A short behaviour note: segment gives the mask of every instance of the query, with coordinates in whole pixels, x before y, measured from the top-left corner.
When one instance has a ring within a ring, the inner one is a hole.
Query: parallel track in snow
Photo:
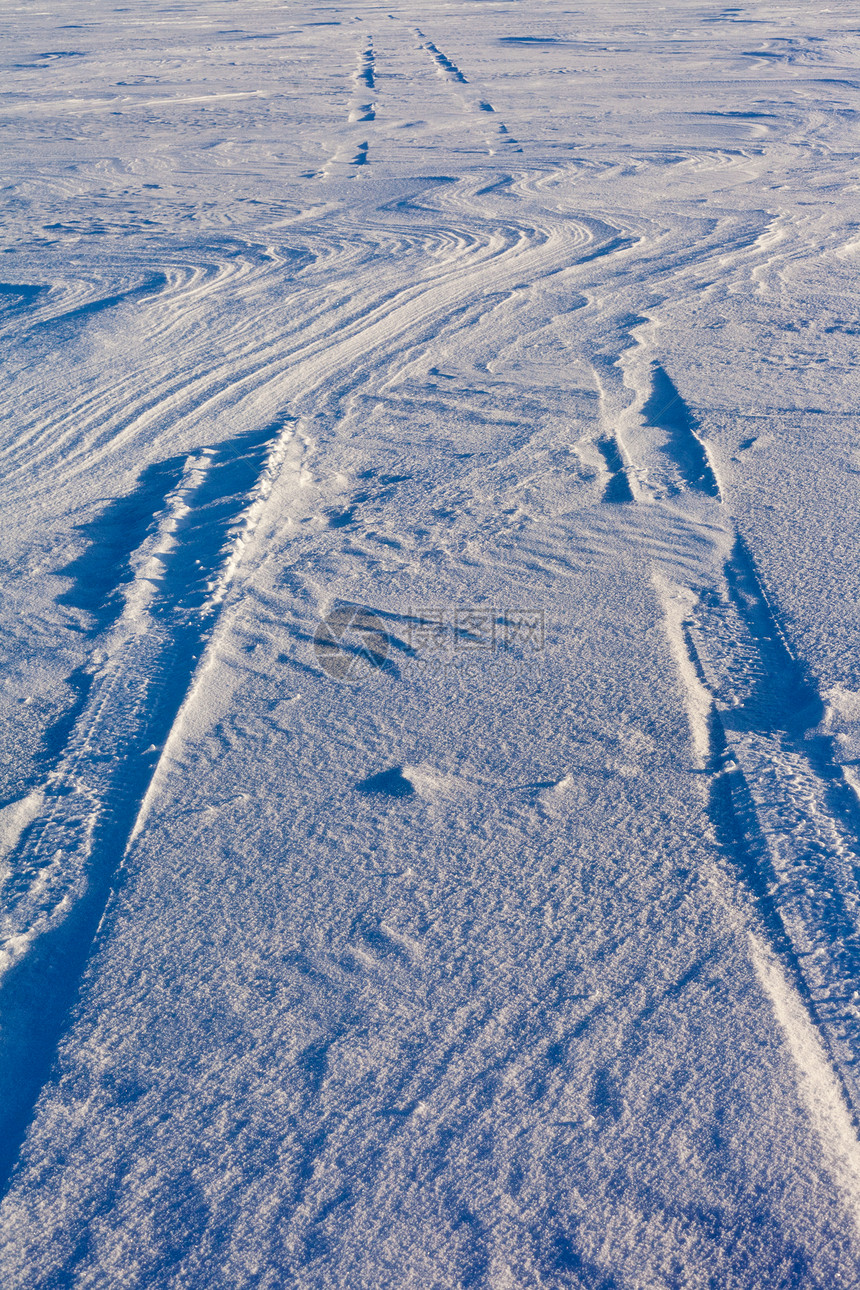
[[[35,425],[18,450],[18,471],[26,471],[61,446],[66,477],[88,468],[103,444],[115,449],[166,417],[199,423],[222,398],[276,401],[290,412],[257,433],[191,453],[173,490],[163,499],[143,543],[129,554],[130,580],[120,592],[121,612],[97,639],[85,682],[85,698],[44,789],[41,809],[7,860],[0,956],[0,1079],[4,1103],[2,1126],[7,1149],[0,1171],[7,1176],[70,1008],[126,850],[158,775],[159,759],[198,675],[207,667],[206,652],[242,561],[253,552],[254,532],[293,438],[295,421],[360,382],[367,367],[407,354],[465,314],[480,316],[514,291],[525,275],[537,280],[567,266],[596,242],[611,241],[614,230],[593,221],[568,221],[559,229],[516,222],[488,229],[477,215],[464,225],[438,220],[428,237],[407,233],[397,209],[367,224],[355,255],[370,255],[380,242],[398,240],[412,253],[437,261],[413,284],[352,296],[311,306],[312,287],[297,289],[294,335],[249,344],[231,331],[228,356],[201,377],[172,380],[166,391],[104,425],[103,417],[118,394],[103,392],[53,430],[53,443]],[[273,273],[273,262],[261,261],[265,274]]]
[[[822,463],[851,511],[849,397],[828,382],[834,355],[850,379],[856,239],[849,203],[858,45],[847,9],[804,42],[802,6],[774,16],[672,5],[643,17],[634,7],[441,6],[413,12],[244,6],[80,14],[64,0],[55,12],[8,19],[23,53],[7,70],[15,128],[0,313],[15,426],[0,442],[9,518],[0,545],[7,585],[0,714],[15,754],[0,826],[0,1175],[5,1190],[2,1274],[11,1285],[469,1285],[854,1285],[859,1169],[860,814],[845,762],[860,749],[860,692],[852,630],[813,600],[850,573],[851,515],[840,563],[810,554],[810,593],[764,526],[812,516],[840,540],[840,515],[811,476]],[[476,667],[419,673],[444,617],[457,655],[482,641],[462,626],[459,604],[539,608],[540,656],[497,634]],[[371,684],[342,685],[319,667],[319,620],[373,636],[337,655],[370,662]],[[826,672],[841,746],[828,740],[813,671],[834,639],[844,653]],[[784,392],[811,420],[760,430]],[[23,748],[73,693],[76,705],[48,733],[42,762]]]
[[[760,926],[803,1004],[839,1081],[856,1127],[860,1127],[860,803],[820,726],[825,706],[810,672],[796,654],[749,549],[736,530],[695,415],[654,355],[649,364],[633,363],[635,400],[598,441],[609,471],[604,501],[664,510],[677,534],[664,553],[654,548],[654,567],[674,651],[685,683],[692,740],[703,777],[713,829],[733,877],[748,896]],[[687,541],[710,553],[711,579],[678,581],[684,533]],[[668,563],[674,569],[669,583],[662,572]]]

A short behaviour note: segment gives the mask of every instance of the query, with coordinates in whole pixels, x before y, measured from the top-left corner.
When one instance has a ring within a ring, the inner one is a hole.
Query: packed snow
[[[5,1289],[390,1290],[830,1290],[860,1286],[860,315],[856,291],[860,236],[860,23],[853,5],[617,1],[564,9],[557,0],[437,0],[419,7],[235,0],[153,5],[54,0],[45,10],[9,3],[1,14],[5,166],[0,276],[2,352],[0,682],[0,1281]]]

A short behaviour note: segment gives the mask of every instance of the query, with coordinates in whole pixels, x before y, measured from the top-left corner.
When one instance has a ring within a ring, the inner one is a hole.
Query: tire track
[[[114,614],[104,610],[80,707],[69,736],[44,789],[42,807],[7,860],[4,919],[0,933],[0,1089],[5,1154],[0,1159],[0,1173],[7,1180],[74,1000],[126,849],[157,798],[166,748],[206,666],[206,650],[243,560],[255,560],[253,545],[272,487],[294,437],[293,424],[282,419],[259,433],[191,454],[182,465],[154,472],[161,482],[179,470],[143,541],[127,558],[131,576]],[[355,301],[285,362],[283,345],[256,348],[257,361],[230,385],[232,399],[293,390],[297,410],[343,399],[343,382],[360,383],[364,370],[438,335],[446,324],[470,309],[479,319],[518,287],[524,272],[537,275],[570,263],[571,252],[592,244],[596,233],[585,224],[568,223],[563,231],[516,224],[468,233],[453,228],[444,236],[450,259],[429,280],[383,294],[370,310]],[[80,574],[103,560],[97,550],[80,562]]]
[[[712,816],[723,833],[729,853],[754,892],[776,948],[782,950],[846,1088],[856,1116],[860,1111],[860,899],[857,807],[827,737],[817,733],[824,707],[813,681],[794,655],[768,599],[748,549],[739,537],[723,567],[723,587],[700,596],[683,622],[689,660],[701,677],[712,704],[709,759]]]
[[[795,1001],[781,1016],[804,1010],[833,1069],[856,1127],[860,1120],[860,808],[851,784],[821,723],[825,706],[814,680],[795,653],[751,553],[736,529],[722,495],[718,471],[694,413],[662,362],[656,358],[635,329],[650,319],[620,320],[614,332],[633,343],[594,368],[601,399],[602,440],[598,444],[610,473],[603,501],[617,488],[621,465],[639,511],[652,517],[629,532],[630,541],[644,542],[651,555],[668,634],[685,692],[692,744],[714,832],[732,878],[747,893],[764,937],[786,972]],[[657,543],[654,526],[659,516],[671,542]],[[815,1082],[812,1070],[801,1072],[800,1087],[811,1088]],[[697,547],[700,555],[693,563],[684,559],[684,549]],[[805,1051],[799,1037],[788,1036],[793,1053]],[[622,391],[619,377],[622,369],[628,386]]]
[[[367,97],[375,91],[375,59],[372,38],[369,38],[366,47],[358,53],[356,70],[353,75],[356,98],[349,109],[349,123],[375,120],[375,107],[373,101]]]
[[[712,572],[708,582],[686,575],[671,550],[658,551],[647,534],[668,633],[685,690],[693,747],[707,786],[706,797],[714,832],[733,874],[750,896],[771,947],[782,963],[831,1063],[857,1126],[860,1116],[860,810],[828,737],[819,730],[825,706],[811,675],[796,656],[749,551],[722,503],[718,477],[691,410],[660,363],[652,362],[633,409],[627,413],[623,441],[638,504],[671,514],[675,525],[705,552]],[[616,438],[601,440],[608,467],[615,463],[606,491],[618,488],[620,453]],[[800,1083],[811,1086],[808,1071]]]
[[[351,78],[353,88],[349,103],[347,120],[349,125],[374,122],[376,115],[376,105],[372,96],[375,90],[375,56],[372,36],[368,36],[366,43],[356,56],[356,67]],[[340,146],[319,173],[319,178],[326,179],[342,174],[344,165],[351,169],[369,165],[369,140],[354,143],[348,140]]]
[[[430,40],[424,34],[420,29],[415,28],[414,33],[421,43],[420,48],[427,52],[435,63],[440,75],[453,84],[468,84],[467,79],[457,65],[451,60]]]
[[[672,486],[678,490],[690,489],[720,500],[720,488],[705,446],[697,432],[696,421],[674,383],[660,364],[656,363],[652,367],[650,392],[641,410],[641,415],[646,426],[665,435],[665,454],[677,470],[679,481]]]
[[[119,609],[96,638],[86,692],[69,737],[43,790],[41,809],[5,862],[0,946],[0,1178],[7,1179],[65,1024],[128,842],[157,767],[158,751],[169,737],[219,613],[293,433],[291,422],[283,419],[264,430],[191,455],[142,543],[128,558],[131,579],[118,601]],[[90,552],[77,563],[82,585],[103,563],[103,522],[93,523]],[[103,621],[111,617],[109,596],[103,603]],[[147,483],[140,504],[153,500]]]
[[[429,56],[436,68],[437,75],[442,78],[457,91],[457,87],[470,85],[468,79],[456,63],[452,60],[417,27],[412,29],[412,33],[419,43],[418,48]],[[520,151],[514,138],[510,135],[507,127],[502,121],[495,126],[495,133],[485,140],[491,155],[495,153],[495,144],[503,143],[511,147],[511,151]],[[495,115],[495,110],[491,102],[486,98],[468,97],[457,92],[458,101],[465,110],[476,113]]]

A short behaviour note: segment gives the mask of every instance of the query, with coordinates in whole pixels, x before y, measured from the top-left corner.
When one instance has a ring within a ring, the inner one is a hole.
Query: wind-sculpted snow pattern
[[[3,354],[0,861],[0,1282],[11,1290],[58,1287],[576,1290],[849,1287],[860,1284],[860,479],[856,156],[860,32],[846,0],[827,9],[614,4],[577,10],[496,0],[400,8],[181,3],[162,9],[59,4],[2,18],[7,156],[0,303]]]

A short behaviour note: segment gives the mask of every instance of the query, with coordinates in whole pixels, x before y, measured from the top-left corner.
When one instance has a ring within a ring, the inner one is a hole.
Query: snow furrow
[[[97,639],[86,698],[63,751],[43,788],[38,809],[4,862],[0,935],[0,1086],[4,1095],[3,1137],[9,1151],[19,1139],[90,949],[159,757],[198,668],[208,640],[293,435],[292,423],[284,419],[261,432],[191,455],[161,514],[153,517],[151,533],[129,558],[130,579],[122,589],[122,608],[113,626]],[[98,521],[93,529],[93,564],[100,563]],[[11,1158],[4,1154],[0,1168],[7,1169]]]
[[[855,1115],[860,1119],[860,893],[856,810],[828,746],[830,741],[816,732],[824,708],[815,690],[789,651],[764,596],[749,555],[739,543],[727,567],[723,595],[701,595],[687,622],[692,657],[710,693],[721,734],[714,774],[726,777],[740,827],[740,845],[746,848],[759,872],[759,891],[773,925],[775,919],[814,1016],[849,1093]]]
[[[371,5],[82,6],[60,0],[45,11],[12,6],[2,21],[7,140],[0,311],[5,366],[0,471],[0,1281],[10,1290],[69,1286],[212,1290],[477,1288],[855,1286],[860,1266],[860,572],[855,150],[858,34],[848,2],[810,15],[794,0],[781,7],[463,4],[380,10]]]
[[[715,831],[730,865],[753,899],[775,954],[781,957],[838,1076],[857,1125],[860,1116],[860,811],[833,752],[830,738],[819,729],[825,707],[812,680],[794,654],[763,587],[751,555],[742,540],[734,536],[730,556],[719,564],[719,542],[715,546],[715,574],[711,586],[667,586],[658,575],[669,637],[684,686],[693,745],[699,765],[710,779],[709,806]],[[691,516],[691,530],[696,533],[700,524]]]

